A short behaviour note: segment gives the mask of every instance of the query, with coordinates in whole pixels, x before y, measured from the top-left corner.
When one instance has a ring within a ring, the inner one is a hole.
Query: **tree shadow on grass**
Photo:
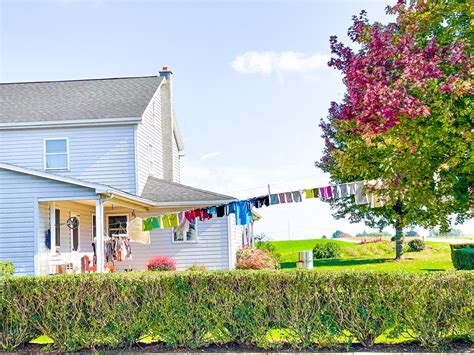
[[[313,265],[315,268],[322,267],[327,267],[352,266],[359,265],[376,264],[383,263],[394,260],[391,258],[374,258],[372,259],[324,259],[314,260]],[[286,262],[280,264],[282,269],[296,268],[296,262]]]
[[[424,268],[419,270],[426,271],[434,272],[445,271],[449,269],[433,268]]]

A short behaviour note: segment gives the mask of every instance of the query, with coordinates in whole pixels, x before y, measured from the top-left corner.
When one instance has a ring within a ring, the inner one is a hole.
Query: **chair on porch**
[[[81,259],[81,272],[96,272],[97,270],[97,266],[92,263],[92,266],[91,263],[90,258],[86,255],[84,255]]]

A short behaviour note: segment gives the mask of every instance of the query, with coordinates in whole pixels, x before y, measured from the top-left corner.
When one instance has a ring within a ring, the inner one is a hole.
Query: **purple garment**
[[[291,192],[287,192],[286,195],[286,202],[288,203],[292,203],[293,201],[292,193]]]
[[[279,193],[279,200],[280,204],[285,203],[286,203],[285,193]]]
[[[326,190],[326,195],[328,199],[331,199],[333,197],[332,188],[333,187],[329,186],[325,188]]]
[[[322,201],[323,200],[327,198],[326,193],[326,192],[325,188],[319,188],[319,197]]]

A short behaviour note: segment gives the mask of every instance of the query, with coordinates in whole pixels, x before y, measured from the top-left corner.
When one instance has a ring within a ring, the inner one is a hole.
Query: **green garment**
[[[151,218],[147,218],[142,221],[142,230],[145,231],[151,231],[153,229],[152,220]]]

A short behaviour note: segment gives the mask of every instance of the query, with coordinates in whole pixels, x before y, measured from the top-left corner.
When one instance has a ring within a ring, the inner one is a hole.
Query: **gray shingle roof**
[[[0,123],[41,122],[54,121],[91,119],[140,117],[163,79],[161,76],[138,77],[60,81],[13,83],[0,83]]]
[[[158,202],[183,202],[204,201],[237,200],[233,197],[208,191],[160,179],[153,177],[149,177],[146,183],[143,191],[141,197]]]

